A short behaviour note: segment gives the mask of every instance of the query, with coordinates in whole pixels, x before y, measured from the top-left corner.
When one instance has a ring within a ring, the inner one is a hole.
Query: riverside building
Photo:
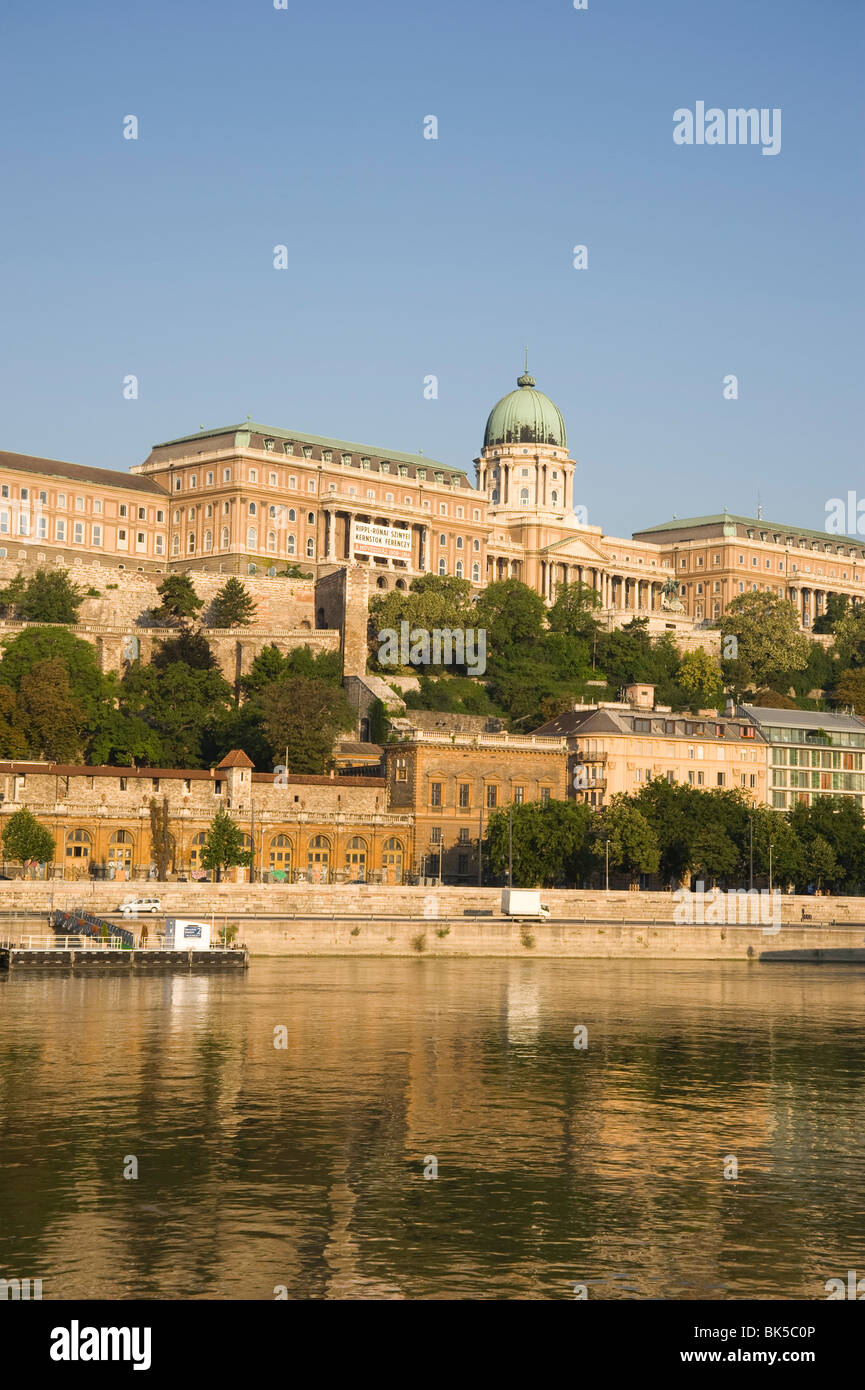
[[[859,538],[723,513],[653,525],[623,539],[608,535],[573,504],[578,461],[571,455],[563,415],[526,370],[489,413],[473,472],[412,453],[246,421],[180,436],[156,445],[128,474],[16,454],[0,454],[0,561],[74,564],[84,558],[117,568],[202,570],[243,574],[297,567],[317,580],[345,568],[368,570],[370,592],[408,587],[413,577],[426,573],[464,578],[478,590],[494,580],[517,577],[552,602],[563,586],[580,582],[591,587],[610,626],[644,614],[652,631],[672,630],[683,642],[717,620],[734,597],[755,590],[774,592],[793,601],[804,629],[812,627],[834,593],[858,603],[865,592],[865,543]]]

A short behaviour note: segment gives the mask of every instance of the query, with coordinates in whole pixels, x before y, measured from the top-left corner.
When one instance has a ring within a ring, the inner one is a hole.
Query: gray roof
[[[748,705],[743,705],[741,710],[760,726],[764,725],[808,730],[821,729],[862,733],[865,728],[865,720],[857,716],[833,712],[807,711]]]

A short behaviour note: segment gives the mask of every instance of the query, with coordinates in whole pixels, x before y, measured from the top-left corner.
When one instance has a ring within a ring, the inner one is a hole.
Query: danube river
[[[581,1284],[590,1299],[822,1299],[827,1279],[865,1270],[865,1130],[864,971],[858,967],[666,961],[382,960],[368,959],[254,959],[246,975],[127,978],[15,973],[0,980],[0,1149],[0,1278],[42,1278],[44,1298],[291,1299],[572,1299]]]

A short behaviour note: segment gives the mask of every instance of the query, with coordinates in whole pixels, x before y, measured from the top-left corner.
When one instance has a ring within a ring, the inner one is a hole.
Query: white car
[[[130,900],[120,904],[118,910],[124,917],[136,916],[144,913],[159,914],[162,910],[161,898],[156,897],[147,897]]]

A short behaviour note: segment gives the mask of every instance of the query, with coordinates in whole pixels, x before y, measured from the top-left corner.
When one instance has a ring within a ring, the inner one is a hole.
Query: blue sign
[[[202,931],[200,924],[187,924],[184,928],[184,938],[196,938],[201,939]]]

